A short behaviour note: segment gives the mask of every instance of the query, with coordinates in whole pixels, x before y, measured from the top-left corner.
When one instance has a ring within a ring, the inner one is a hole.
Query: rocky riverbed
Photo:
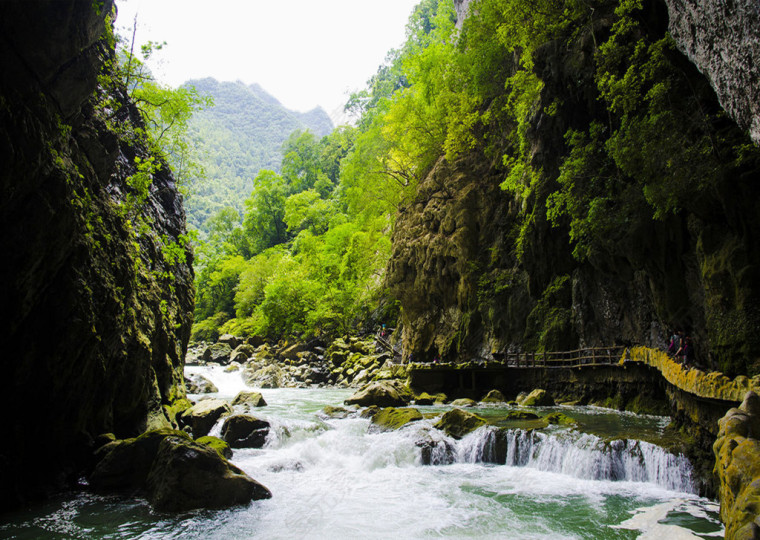
[[[391,362],[393,355],[378,344],[373,337],[341,337],[329,343],[318,340],[307,342],[265,342],[259,338],[243,338],[230,335],[222,335],[215,344],[202,342],[190,346],[186,360],[186,365],[223,365],[230,371],[240,371],[246,385],[259,388],[301,388],[315,386],[357,387],[376,379],[392,378],[396,375]],[[210,389],[195,392],[192,381],[187,390],[192,393],[214,392]]]

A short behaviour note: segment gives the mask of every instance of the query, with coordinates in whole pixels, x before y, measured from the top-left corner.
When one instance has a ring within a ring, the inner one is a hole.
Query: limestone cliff
[[[754,0],[739,0],[728,2],[716,0],[667,0],[669,16],[669,29],[681,49],[708,78],[715,89],[722,105],[743,129],[748,130],[755,144],[760,145],[760,45],[760,4]]]
[[[136,173],[135,159],[149,159],[149,151],[134,134],[141,121],[138,112],[117,84],[103,85],[97,80],[113,53],[106,20],[113,7],[111,1],[53,0],[29,3],[20,1],[0,3],[0,226],[0,251],[3,255],[0,283],[2,373],[6,382],[2,394],[6,440],[0,452],[0,477],[3,504],[12,504],[74,479],[87,461],[93,437],[108,431],[120,437],[134,436],[150,425],[169,425],[172,403],[184,395],[181,376],[193,310],[191,254],[183,241],[185,218],[180,196],[169,168],[162,162],[153,176],[147,199],[136,199],[127,179]],[[176,248],[171,258],[165,254],[170,247]]]
[[[661,348],[674,326],[686,329],[695,339],[699,364],[734,375],[760,373],[760,309],[760,223],[756,209],[760,198],[760,165],[736,167],[731,156],[716,147],[710,157],[716,180],[706,188],[685,189],[679,209],[656,218],[641,193],[610,206],[605,232],[586,258],[573,257],[568,221],[552,224],[547,217],[547,200],[560,188],[557,179],[570,151],[565,135],[571,130],[588,132],[593,124],[605,126],[611,121],[599,97],[595,55],[615,22],[610,5],[594,13],[593,24],[577,29],[569,40],[549,41],[534,54],[534,71],[544,84],[526,129],[531,167],[540,173],[524,197],[498,189],[509,170],[483,148],[474,149],[450,164],[442,159],[420,183],[415,198],[398,213],[387,280],[392,293],[400,300],[404,350],[422,360],[438,356],[449,359],[492,358],[507,350],[566,350],[581,346],[635,344]],[[672,116],[692,123],[694,110],[708,112],[702,121],[716,140],[749,141],[742,129],[715,112],[721,109],[710,83],[687,58],[673,48],[666,56],[684,91],[673,91]],[[668,25],[666,4],[650,1],[639,18],[649,41],[663,39]],[[685,180],[687,185],[703,173],[696,167]],[[492,133],[490,139],[508,142],[509,134]],[[614,189],[627,189],[624,178]],[[674,129],[692,129],[685,122]]]

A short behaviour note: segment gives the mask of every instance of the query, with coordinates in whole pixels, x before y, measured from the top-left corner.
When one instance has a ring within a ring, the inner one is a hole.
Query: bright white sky
[[[159,54],[161,65],[150,64],[156,77],[173,87],[193,78],[213,77],[221,81],[242,81],[247,84],[258,83],[288,108],[305,111],[320,105],[330,114],[342,107],[351,92],[361,89],[383,61],[388,51],[403,44],[407,20],[418,0],[116,0],[119,13],[116,25],[122,35],[129,35],[123,27],[131,27],[136,13],[138,24],[136,42],[166,41],[168,45]]]

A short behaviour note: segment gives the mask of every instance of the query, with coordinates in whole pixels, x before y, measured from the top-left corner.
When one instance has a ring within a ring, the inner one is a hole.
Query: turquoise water
[[[247,538],[278,539],[303,538],[327,539],[508,538],[513,539],[606,538],[612,539],[655,538],[710,538],[722,536],[717,504],[693,494],[688,462],[648,442],[615,441],[615,429],[629,437],[638,430],[650,440],[663,431],[668,419],[621,414],[603,409],[562,408],[563,412],[592,427],[593,434],[556,426],[539,435],[518,430],[510,433],[510,455],[505,466],[483,463],[481,458],[489,443],[489,429],[484,428],[457,442],[432,429],[433,417],[390,433],[371,433],[367,419],[327,419],[318,414],[325,405],[339,405],[352,391],[337,389],[262,389],[269,405],[255,413],[271,422],[274,428],[265,449],[236,450],[232,461],[271,490],[274,498],[226,511],[198,511],[174,515],[153,512],[144,500],[95,495],[84,492],[65,494],[42,505],[9,515],[0,527],[0,538],[167,538],[214,539]],[[220,389],[220,397],[233,397],[243,386],[240,376],[209,368],[192,368],[209,376]],[[448,448],[445,465],[421,465],[417,442],[424,439]],[[424,407],[425,412],[438,415],[450,407]],[[489,406],[484,414],[499,414]]]

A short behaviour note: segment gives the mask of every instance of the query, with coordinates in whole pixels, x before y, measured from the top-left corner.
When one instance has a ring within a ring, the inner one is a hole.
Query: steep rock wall
[[[760,222],[756,219],[760,184],[758,170],[732,170],[730,159],[724,160],[721,180],[709,190],[688,196],[679,212],[654,220],[651,208],[642,207],[605,238],[602,245],[582,261],[573,257],[567,222],[554,227],[547,218],[547,198],[558,189],[557,176],[569,150],[564,136],[570,130],[587,131],[591,122],[607,123],[607,112],[598,98],[594,54],[600,39],[609,34],[614,18],[601,12],[593,25],[577,34],[569,45],[560,41],[547,43],[534,53],[535,72],[544,84],[527,131],[533,169],[542,173],[526,198],[512,197],[497,188],[509,171],[479,148],[451,163],[439,162],[419,186],[416,198],[398,213],[387,283],[401,304],[402,339],[406,355],[422,360],[440,357],[447,359],[489,358],[507,350],[568,350],[580,346],[639,345],[662,348],[672,327],[686,328],[695,339],[698,361],[705,367],[721,369],[731,376],[760,372],[760,340],[756,330],[760,325]],[[707,79],[684,57],[675,50],[669,58],[683,76],[694,98],[704,110],[718,110],[718,101]],[[645,15],[647,31],[662,37],[667,27],[666,5],[653,1]],[[736,125],[721,124],[713,127],[720,133],[743,137]]]
[[[667,0],[669,16],[669,30],[681,49],[709,80],[716,91],[723,107],[743,129],[748,130],[755,144],[760,146],[760,83],[760,31],[760,3],[754,0],[737,0],[728,2],[717,0]]]
[[[168,167],[162,163],[153,176],[147,200],[131,204],[127,178],[136,173],[135,158],[148,159],[151,152],[133,135],[140,115],[117,84],[107,91],[97,78],[114,51],[107,37],[107,19],[113,3],[85,0],[0,3],[0,157],[0,249],[4,261],[0,274],[0,347],[5,385],[2,396],[7,442],[0,450],[0,479],[3,504],[13,504],[75,479],[87,462],[93,437],[109,431],[120,437],[134,436],[149,426],[169,425],[172,420],[171,405],[184,396],[182,369],[192,319],[193,299],[191,253],[183,246],[178,261],[164,257],[167,245],[184,246],[185,218],[180,196]]]

